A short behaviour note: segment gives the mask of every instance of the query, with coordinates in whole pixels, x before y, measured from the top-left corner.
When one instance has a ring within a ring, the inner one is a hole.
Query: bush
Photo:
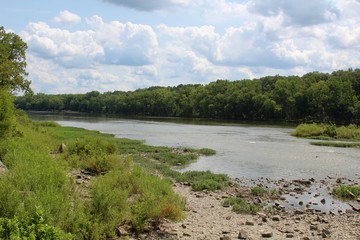
[[[314,123],[310,124],[301,124],[298,126],[297,127],[294,132],[291,133],[291,135],[298,137],[308,137],[319,136],[323,134],[324,132],[324,130],[322,126]]]
[[[7,218],[0,218],[0,239],[43,239],[49,240],[66,239],[72,239],[72,236],[70,234],[66,234],[59,228],[47,225],[42,215],[42,211],[37,210],[32,219],[27,223],[21,222],[16,218],[11,219]]]
[[[114,168],[118,159],[114,154],[117,150],[117,146],[115,141],[105,140],[98,138],[91,137],[87,137],[83,139],[80,139],[69,145],[66,158],[74,168],[82,168],[86,170],[95,174],[99,174],[107,172]]]
[[[3,91],[0,87],[0,138],[3,138],[8,136],[12,134],[11,131],[13,130],[15,122],[14,115],[14,108],[12,98],[10,94],[4,90]]]
[[[259,186],[258,186],[251,188],[251,191],[252,195],[257,196],[262,196],[266,194],[267,192],[267,190]]]
[[[340,187],[335,187],[333,190],[333,194],[336,196],[343,198],[350,199],[355,199],[359,197],[360,197],[360,186],[342,185],[338,186]]]
[[[209,171],[187,171],[189,172],[185,172],[179,176],[175,179],[179,182],[187,182],[191,183],[192,189],[196,191],[200,191],[206,189],[212,191],[223,189],[231,184],[230,178],[227,175],[223,174],[216,174],[212,173]]]
[[[257,205],[250,203],[243,199],[238,197],[232,197],[227,199],[223,202],[223,206],[232,206],[233,211],[237,213],[255,214],[262,209],[261,208],[261,207]]]

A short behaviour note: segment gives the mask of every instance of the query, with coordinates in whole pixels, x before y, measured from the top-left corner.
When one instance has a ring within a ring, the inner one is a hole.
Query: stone
[[[220,240],[228,240],[232,239],[228,236],[224,236],[220,237]]]
[[[67,146],[63,143],[61,143],[58,150],[59,153],[63,153],[65,151],[66,147]]]
[[[238,239],[243,239],[244,240],[249,239],[247,232],[243,230],[240,230],[239,234],[238,235]]]
[[[5,164],[3,164],[0,160],[0,173],[5,172],[8,170]]]
[[[130,235],[129,234],[128,232],[124,227],[120,226],[122,227],[118,227],[116,230],[116,234],[118,237],[122,237]]]
[[[321,199],[320,203],[321,202],[323,204],[325,204],[326,201],[325,198]]]
[[[276,215],[272,217],[272,220],[275,221],[280,221],[281,219],[282,218],[278,215]]]
[[[245,225],[252,226],[256,225],[255,224],[255,223],[251,221],[247,221],[246,220]]]
[[[269,231],[270,232],[262,232],[261,235],[263,238],[271,238],[273,235],[273,233]]]
[[[296,236],[292,233],[287,233],[286,236],[286,238],[293,238]]]
[[[318,226],[316,225],[310,225],[310,230],[313,231],[317,231],[318,230]]]
[[[294,213],[298,215],[303,214],[304,214],[304,211],[299,209],[296,209]]]

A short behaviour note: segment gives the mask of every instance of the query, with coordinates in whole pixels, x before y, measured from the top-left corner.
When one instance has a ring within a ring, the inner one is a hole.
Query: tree
[[[12,92],[21,91],[27,92],[27,93],[31,92],[30,86],[30,82],[25,78],[28,74],[26,71],[26,53],[27,45],[19,36],[14,33],[8,32],[5,31],[4,27],[0,27],[0,89]]]

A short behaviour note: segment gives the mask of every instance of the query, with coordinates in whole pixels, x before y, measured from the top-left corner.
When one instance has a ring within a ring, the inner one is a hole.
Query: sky
[[[66,93],[84,93],[95,90],[100,92],[115,91],[129,91],[152,86],[175,86],[181,84],[204,84],[221,79],[233,80],[252,79],[272,75],[302,75],[312,71],[329,72],[360,67],[360,0],[74,0],[0,0],[0,24],[8,31],[15,32],[28,44],[27,59],[27,68],[34,92],[51,94]]]

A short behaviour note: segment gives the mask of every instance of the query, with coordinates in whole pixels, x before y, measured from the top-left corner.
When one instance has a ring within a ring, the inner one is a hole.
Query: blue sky
[[[360,67],[360,0],[173,0],[12,0],[1,0],[0,23],[8,30],[19,34],[28,45],[27,55],[29,78],[32,82],[32,87],[35,92],[50,93],[82,93],[94,90],[102,92],[118,90],[124,91],[153,86],[170,86],[195,83],[205,84],[218,79],[251,79],[269,75],[301,75],[313,71],[329,72],[342,69],[355,68]]]

